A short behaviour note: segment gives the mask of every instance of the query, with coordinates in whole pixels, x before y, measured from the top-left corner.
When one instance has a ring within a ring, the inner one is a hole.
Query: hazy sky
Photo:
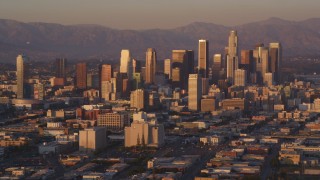
[[[277,17],[289,20],[302,20],[314,17],[320,17],[320,0],[0,0],[0,18],[5,19],[13,19],[26,22],[48,22],[66,24],[98,24],[110,27],[122,29],[138,29],[161,28],[170,28],[185,25],[195,21],[204,22],[210,22],[225,25],[236,25],[266,19],[270,17]]]

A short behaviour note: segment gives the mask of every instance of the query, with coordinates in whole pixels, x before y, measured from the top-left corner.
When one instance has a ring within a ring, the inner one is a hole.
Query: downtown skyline
[[[100,26],[80,26],[74,25],[66,26],[59,24],[37,23],[26,23],[10,20],[0,20],[0,45],[5,49],[7,49],[6,53],[0,54],[0,62],[13,62],[17,54],[26,54],[34,60],[42,61],[62,57],[72,60],[89,59],[104,59],[114,61],[120,57],[119,53],[121,49],[130,49],[131,54],[138,59],[145,59],[145,49],[152,47],[157,49],[157,57],[160,59],[170,58],[169,52],[173,49],[190,49],[195,50],[198,48],[196,42],[200,39],[206,39],[210,41],[210,52],[217,53],[222,52],[228,42],[224,37],[228,36],[228,32],[233,29],[238,31],[241,36],[239,44],[239,48],[250,48],[261,42],[268,43],[277,41],[281,41],[285,49],[283,53],[284,57],[299,56],[311,56],[319,53],[319,47],[314,45],[320,43],[320,38],[318,35],[317,28],[320,23],[320,19],[309,19],[305,21],[294,22],[276,18],[271,18],[266,20],[235,27],[227,27],[210,23],[195,23],[174,29],[153,29],[142,31],[127,31],[111,29]]]
[[[4,2],[0,2],[0,179],[134,179],[149,180],[168,179],[177,180],[260,179],[264,180],[279,179],[320,179],[320,18],[318,10],[320,3],[315,0],[284,0],[280,1],[234,0],[164,0],[160,1],[140,0],[90,0],[65,1],[31,0],[21,2],[14,0]]]

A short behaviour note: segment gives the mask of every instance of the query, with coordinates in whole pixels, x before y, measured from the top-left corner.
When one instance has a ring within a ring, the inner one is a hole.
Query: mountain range
[[[224,48],[228,42],[228,35],[230,30],[238,30],[239,49],[254,49],[256,43],[264,43],[266,47],[271,42],[281,42],[283,47],[283,52],[284,56],[311,56],[320,55],[320,18],[315,18],[302,21],[290,21],[277,18],[270,18],[266,20],[231,27],[209,23],[195,22],[185,26],[172,29],[127,30],[122,30],[96,25],[65,25],[49,23],[32,22],[28,23],[19,22],[14,20],[0,19],[0,61],[5,62],[14,63],[16,55],[23,53],[35,60],[50,60],[60,57],[64,57],[68,59],[95,59],[118,60],[120,56],[121,49],[130,49],[132,56],[138,59],[145,60],[145,50],[150,47],[156,48],[158,59],[171,58],[171,50],[176,49],[191,49],[197,52],[198,40],[202,38],[209,40],[210,46],[210,57],[215,53],[224,53]]]

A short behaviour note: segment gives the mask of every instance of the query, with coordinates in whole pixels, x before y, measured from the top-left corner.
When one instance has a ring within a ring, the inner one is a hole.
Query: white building
[[[132,77],[132,73],[133,69],[131,59],[130,51],[128,49],[124,49],[121,51],[120,68],[120,73],[125,73],[127,74],[129,79],[133,78]]]
[[[125,147],[140,146],[144,146],[159,147],[163,145],[164,143],[164,128],[162,124],[158,124],[156,120],[148,121],[147,120],[147,116],[145,112],[141,112],[134,114],[134,118],[132,123],[130,127],[125,127]]]

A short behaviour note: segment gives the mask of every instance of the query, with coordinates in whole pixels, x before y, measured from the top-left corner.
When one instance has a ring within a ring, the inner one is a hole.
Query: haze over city
[[[267,19],[271,17],[276,17],[288,20],[297,21],[303,20],[311,18],[320,17],[320,13],[318,8],[320,4],[319,0],[307,0],[303,1],[299,0],[269,0],[265,1],[249,0],[162,0],[109,0],[105,1],[99,0],[81,0],[73,1],[57,0],[53,1],[47,0],[29,0],[24,3],[17,0],[12,0],[8,1],[2,0],[0,3],[0,17],[3,19],[11,19],[26,22],[38,22],[59,23],[68,25],[71,24],[94,24],[121,29],[136,29],[165,28],[172,28],[188,24],[194,22],[209,22],[228,26],[232,26]]]

